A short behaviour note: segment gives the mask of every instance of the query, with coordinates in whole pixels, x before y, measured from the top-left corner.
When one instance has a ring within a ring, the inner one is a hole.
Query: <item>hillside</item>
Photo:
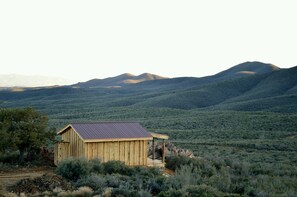
[[[268,73],[273,71],[277,71],[281,69],[280,68],[274,65],[255,61],[256,62],[245,62],[237,65],[227,70],[221,72],[215,75],[215,78],[220,79],[229,79],[251,75],[262,74]]]
[[[198,83],[197,86],[177,91],[172,91],[162,95],[147,99],[137,105],[142,106],[167,107],[172,108],[187,109],[204,108],[211,109],[249,111],[267,110],[270,111],[285,111],[290,112],[295,111],[297,96],[296,92],[297,88],[297,66],[290,69],[284,69],[268,73],[249,76],[214,82],[202,85]]]
[[[113,77],[111,77],[103,79],[93,79],[86,82],[81,82],[73,85],[73,87],[87,88],[102,87],[119,87],[124,86],[128,84],[134,84],[146,81],[150,81],[154,80],[165,79],[165,77],[163,77],[156,75],[148,73],[144,73],[138,76],[133,75],[129,73],[124,73],[124,74]]]
[[[270,64],[266,64],[257,62],[247,62],[236,66],[212,76],[200,78],[187,77],[167,79],[151,74],[144,74],[137,76],[126,74],[100,80],[96,79],[70,86],[34,89],[26,89],[22,91],[15,92],[10,90],[5,90],[1,91],[0,100],[1,107],[31,106],[48,111],[56,108],[66,110],[70,108],[85,110],[90,108],[94,109],[102,107],[134,107],[141,108],[143,107],[185,109],[212,110],[264,111],[270,111],[293,112],[297,111],[296,103],[297,89],[297,67],[286,69],[280,69]],[[244,74],[253,72],[255,74]],[[108,88],[110,87],[119,87],[117,88]],[[241,73],[239,77],[237,73]]]
[[[280,70],[280,68],[273,65],[259,62],[245,62],[232,67],[224,71],[218,73],[214,75],[199,78],[191,77],[183,77],[168,79],[152,81],[148,81],[138,84],[134,86],[135,88],[150,89],[150,90],[155,89],[171,89],[188,88],[206,85],[223,81],[244,77],[256,75],[269,73]]]
[[[214,107],[214,109],[222,109],[226,110],[230,109],[237,110],[256,111],[263,110],[268,111],[291,112],[296,112],[297,98],[297,67],[292,67],[294,68],[280,70],[280,71],[272,73],[259,82],[255,87],[241,95],[237,97],[232,98],[223,103],[219,106]]]
[[[121,75],[104,79],[93,79],[86,82],[82,82],[77,84],[74,84],[73,87],[87,88],[102,87],[126,87],[130,89],[140,89],[151,90],[162,89],[166,90],[171,89],[188,88],[212,83],[246,76],[262,74],[268,73],[274,71],[280,70],[281,69],[271,64],[267,64],[259,62],[246,62],[235,66],[227,70],[221,72],[215,75],[204,77],[198,78],[192,77],[188,77],[168,78],[148,73],[144,73],[138,76],[133,75],[129,73],[125,73]]]

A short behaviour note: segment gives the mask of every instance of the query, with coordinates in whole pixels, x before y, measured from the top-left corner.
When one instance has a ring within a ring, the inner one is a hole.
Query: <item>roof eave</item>
[[[153,138],[163,139],[167,139],[165,140],[169,139],[169,136],[165,134],[161,134],[152,132],[148,132],[153,136]]]
[[[57,132],[57,135],[59,135],[66,131],[69,127],[72,127],[71,124],[68,124],[68,125],[64,127],[64,128]]]
[[[70,123],[69,125],[68,125],[58,132],[56,133],[59,135],[60,135],[66,131],[67,131],[67,130],[70,126],[76,133],[79,137],[80,139],[84,141],[84,139],[82,137],[75,129]]]
[[[141,138],[117,138],[101,139],[85,139],[84,141],[85,143],[96,142],[109,142],[124,141],[129,141],[144,140],[153,140],[153,137],[143,137]]]

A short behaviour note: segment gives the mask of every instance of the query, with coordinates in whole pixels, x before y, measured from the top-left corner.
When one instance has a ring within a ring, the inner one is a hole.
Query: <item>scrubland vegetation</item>
[[[93,195],[105,192],[107,187],[112,187],[111,195],[138,196],[195,196],[197,192],[199,196],[281,196],[297,196],[297,139],[297,115],[288,113],[256,112],[214,111],[183,110],[163,108],[114,108],[103,108],[87,112],[81,111],[72,111],[68,114],[49,114],[49,122],[51,126],[60,124],[62,126],[72,121],[129,120],[138,121],[150,131],[155,131],[168,134],[172,143],[179,147],[192,150],[197,158],[191,159],[182,157],[168,158],[166,167],[175,171],[176,175],[168,177],[161,175],[158,171],[139,167],[134,169],[117,162],[101,163],[71,160],[66,162],[77,165],[70,166],[65,164],[58,167],[57,172],[72,182],[78,192],[82,186],[90,187]],[[71,175],[71,172],[82,172],[78,175]],[[78,166],[83,166],[80,171]]]
[[[179,147],[193,150],[196,159],[178,158],[167,158],[167,167],[174,170],[176,174],[171,177],[165,177],[157,173],[145,176],[141,174],[149,169],[139,168],[133,169],[122,167],[128,171],[105,171],[104,164],[100,164],[97,172],[87,169],[88,176],[79,176],[72,180],[78,192],[80,187],[85,185],[92,188],[94,194],[98,194],[107,188],[112,187],[113,195],[127,195],[128,190],[130,195],[151,196],[239,196],[297,196],[297,76],[297,67],[239,78],[237,72],[225,73],[203,78],[180,78],[152,81],[127,86],[120,88],[90,87],[74,88],[70,86],[39,89],[29,89],[22,92],[2,91],[0,95],[0,106],[4,108],[33,106],[40,112],[48,116],[48,128],[55,127],[57,130],[72,122],[93,121],[138,121],[149,131],[164,133],[170,136],[170,141]],[[5,166],[19,154],[16,147],[11,151],[1,152],[0,159],[0,165]],[[98,188],[93,188],[90,181],[105,186]],[[0,148],[6,142],[1,139]],[[90,164],[79,164],[85,166]]]
[[[119,196],[158,196],[162,197],[177,196],[264,196],[295,196],[296,192],[296,168],[293,170],[295,174],[282,174],[273,172],[266,168],[246,163],[220,159],[190,158],[179,156],[168,157],[166,167],[175,171],[175,175],[165,175],[161,173],[160,169],[155,168],[135,167],[129,167],[118,161],[111,161],[102,163],[98,160],[87,161],[83,159],[77,160],[71,159],[60,163],[55,172],[73,183],[74,188],[88,187],[92,190],[92,195]]]
[[[136,167],[129,167],[118,161],[111,161],[101,164],[98,160],[89,162],[83,159],[77,160],[73,160],[73,159],[62,162],[57,168],[56,172],[73,183],[75,188],[88,187],[92,190],[92,195],[119,196],[158,196],[163,197],[168,196],[238,196],[240,195],[228,193],[234,189],[230,187],[231,182],[230,177],[222,177],[220,175],[229,176],[229,174],[222,169],[218,169],[211,163],[197,159],[189,159],[185,157],[173,157],[168,160],[168,168],[175,169],[175,175],[167,176],[163,175],[160,169],[156,168]],[[220,179],[216,178],[221,177]]]

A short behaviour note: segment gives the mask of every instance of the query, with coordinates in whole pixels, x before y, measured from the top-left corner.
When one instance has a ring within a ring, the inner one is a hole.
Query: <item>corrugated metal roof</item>
[[[169,139],[169,136],[165,134],[161,134],[152,132],[149,133],[153,136],[152,137],[160,139]]]
[[[139,123],[133,122],[100,122],[98,123],[72,123],[70,124],[78,133],[84,140],[108,139],[134,138],[145,138],[152,137],[152,135],[143,128]]]

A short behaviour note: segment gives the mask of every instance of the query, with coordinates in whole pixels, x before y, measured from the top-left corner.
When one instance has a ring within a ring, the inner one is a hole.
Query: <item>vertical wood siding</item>
[[[61,161],[70,157],[70,148],[69,143],[57,143],[56,145],[55,143],[54,152],[54,164],[56,165]]]
[[[72,128],[68,128],[65,132],[61,134],[62,140],[70,143],[59,143],[55,149],[55,164],[64,159],[71,157],[77,158],[84,157],[89,160],[97,158],[100,158],[102,162],[106,162],[112,160],[118,160],[123,161],[126,165],[135,166],[147,166],[147,140],[124,141],[104,142],[94,142],[84,143],[78,135]]]
[[[68,128],[61,136],[63,141],[68,142],[69,142],[69,156],[71,157],[78,158],[83,157],[85,156],[84,147],[84,143],[74,130],[72,128]]]
[[[135,141],[126,141],[104,142],[94,142],[86,143],[85,146],[86,151],[84,152],[88,155],[86,155],[86,158],[91,159],[100,158],[102,162],[106,162],[112,160],[118,160],[123,161],[126,165],[135,166],[143,166],[147,165],[147,140],[137,140]]]

